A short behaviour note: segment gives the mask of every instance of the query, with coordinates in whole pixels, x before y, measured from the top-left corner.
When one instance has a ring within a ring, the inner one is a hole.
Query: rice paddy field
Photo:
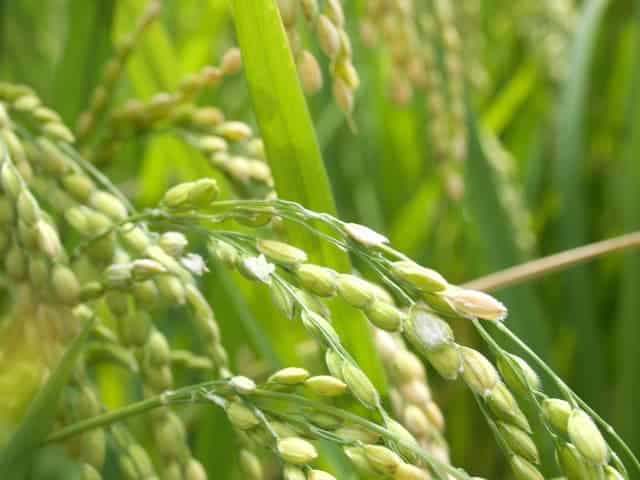
[[[0,0],[0,478],[8,480],[472,480],[611,480],[640,478],[640,252],[640,0]]]

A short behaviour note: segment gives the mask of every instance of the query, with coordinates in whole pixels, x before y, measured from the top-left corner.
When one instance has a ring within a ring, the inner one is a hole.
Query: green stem
[[[77,422],[62,429],[48,437],[42,444],[46,444],[62,441],[90,430],[106,426],[149,411],[156,408],[184,403],[203,402],[210,402],[211,395],[215,395],[216,388],[228,388],[228,381],[213,381],[190,386],[134,403],[120,409]],[[464,480],[472,480],[465,472],[439,461],[421,449],[417,442],[408,443],[384,427],[357,415],[333,406],[327,405],[298,395],[258,389],[246,396],[257,400],[262,399],[282,400],[297,404],[314,411],[328,414],[358,425],[378,434],[410,451],[437,470],[443,470],[457,478]],[[268,429],[277,439],[277,436],[268,425],[268,421],[262,412],[257,412]],[[256,410],[270,412],[269,408],[259,407],[256,403]],[[273,415],[282,416],[282,412],[274,411]]]
[[[62,441],[84,432],[105,426],[148,411],[155,408],[175,402],[175,399],[168,400],[164,400],[158,397],[153,398],[134,403],[123,408],[74,423],[69,426],[62,429],[51,435],[45,440],[44,444]]]
[[[156,408],[188,402],[196,401],[195,395],[203,389],[207,389],[210,393],[214,391],[216,387],[227,386],[227,381],[214,381],[189,386],[173,391],[168,391],[160,395],[128,405],[122,408],[86,419],[72,424],[56,432],[43,441],[42,444],[62,441],[74,436],[93,429],[103,427],[126,419],[133,416],[141,414]]]
[[[520,284],[550,273],[567,269],[575,265],[589,261],[604,255],[629,249],[640,248],[640,231],[634,232],[568,250],[528,262],[473,280],[462,285],[463,287],[486,291],[493,291]],[[297,216],[298,222],[311,219],[320,221],[339,232],[344,223],[329,215],[315,212],[293,202],[278,200],[259,200],[255,201],[232,200],[215,202],[214,207],[232,211],[236,209],[276,208],[279,214],[292,220]],[[400,260],[410,260],[410,258],[388,245],[381,245],[380,251],[393,259]],[[332,237],[324,240],[331,241],[337,248],[348,249],[347,245]],[[310,224],[306,226],[314,235],[322,234]]]
[[[344,420],[361,426],[380,435],[386,439],[400,445],[405,449],[410,451],[433,468],[442,469],[457,478],[465,480],[471,480],[469,476],[463,471],[441,462],[436,459],[424,451],[420,446],[415,443],[408,443],[398,436],[386,428],[350,412],[313,400],[294,394],[270,391],[268,390],[258,389],[251,394],[252,397],[259,397],[267,399],[288,401],[313,410],[340,418]]]

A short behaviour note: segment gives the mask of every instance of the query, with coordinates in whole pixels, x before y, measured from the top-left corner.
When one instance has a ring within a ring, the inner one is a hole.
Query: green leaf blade
[[[244,66],[256,115],[279,197],[297,202],[310,209],[335,215],[336,208],[308,107],[299,82],[295,65],[284,29],[274,0],[231,0],[236,31],[242,52]],[[365,318],[337,301],[332,310],[337,331],[360,366],[370,377],[378,388],[384,389],[384,377]],[[290,225],[288,231],[292,241],[307,250],[311,259],[343,272],[352,270],[348,256],[300,229]]]
[[[584,4],[575,34],[570,63],[558,106],[556,156],[552,173],[554,188],[557,193],[561,211],[558,217],[558,250],[574,247],[588,243],[589,219],[587,186],[585,182],[586,134],[585,115],[589,106],[589,97],[588,93],[593,53],[599,29],[609,0],[592,0]],[[596,411],[603,406],[606,377],[603,347],[597,326],[594,303],[594,287],[588,266],[580,266],[564,274],[566,316],[580,334],[575,360],[575,373],[578,391],[591,401]]]
[[[44,387],[40,390],[31,403],[18,429],[13,435],[6,447],[0,453],[0,472],[11,472],[18,479],[25,475],[30,465],[30,453],[44,441],[52,428],[56,413],[59,398],[66,384],[93,323],[93,316],[84,326],[81,332],[72,342]]]

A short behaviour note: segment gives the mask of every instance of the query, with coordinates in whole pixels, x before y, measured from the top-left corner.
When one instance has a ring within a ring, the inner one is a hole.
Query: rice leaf
[[[111,43],[110,39],[115,8],[115,2],[111,1],[93,2],[87,2],[83,0],[72,0],[67,4],[68,18],[68,28],[63,56],[56,66],[52,99],[52,104],[62,116],[69,125],[74,125],[78,114],[84,109],[88,102],[90,93],[95,85],[100,81],[104,59],[109,55],[111,48]],[[86,40],[91,37],[91,41]]]
[[[519,111],[528,98],[533,94],[539,77],[538,66],[532,61],[526,63],[520,67],[500,93],[498,97],[490,104],[483,116],[483,125],[499,136],[504,131],[506,127],[512,123],[514,117]]]
[[[500,187],[494,170],[487,158],[482,146],[479,128],[475,114],[471,113],[468,121],[470,141],[466,177],[466,185],[465,204],[471,215],[474,225],[478,230],[488,265],[496,270],[521,263],[525,257],[518,245],[513,225],[498,194]],[[500,294],[510,308],[509,325],[519,336],[527,339],[528,343],[543,356],[547,354],[550,342],[548,328],[541,314],[541,309],[533,291],[529,286],[509,288]]]
[[[61,359],[59,364],[45,385],[37,394],[31,403],[18,429],[13,435],[6,447],[0,453],[0,472],[12,472],[13,479],[24,478],[31,463],[31,454],[47,436],[51,430],[57,410],[59,398],[66,384],[93,323],[93,316],[84,326],[81,332],[73,341]]]
[[[259,127],[274,178],[279,198],[295,201],[313,210],[335,214],[336,208],[308,108],[299,81],[287,38],[274,0],[231,0],[236,32],[242,52],[245,71]],[[360,366],[380,389],[384,386],[383,373],[364,317],[348,309],[337,301],[332,310],[336,329]],[[294,243],[305,248],[312,259],[340,271],[351,271],[348,256],[313,238],[307,232],[289,225],[289,234]]]
[[[608,0],[590,0],[584,4],[576,31],[571,53],[571,61],[558,105],[556,159],[553,165],[553,180],[560,207],[558,218],[558,249],[575,247],[589,242],[588,229],[587,190],[585,170],[586,140],[585,114],[589,104],[588,93],[593,52],[600,24],[608,4]],[[605,366],[601,338],[597,330],[594,302],[594,291],[588,267],[583,266],[571,270],[564,275],[565,317],[574,324],[580,335],[575,357],[577,390],[592,401],[592,405],[596,410],[602,406],[605,389]]]
[[[627,253],[622,264],[622,280],[620,288],[620,302],[616,325],[616,364],[618,373],[615,388],[615,422],[620,434],[633,446],[637,449],[640,444],[640,426],[637,422],[629,421],[635,414],[640,397],[640,387],[637,376],[640,366],[640,358],[637,354],[637,340],[640,336],[640,325],[638,321],[638,311],[640,311],[640,297],[637,291],[640,280],[640,255],[636,253]],[[637,207],[640,203],[640,163],[637,158],[640,147],[640,124],[637,119],[640,112],[640,1],[635,1],[634,28],[632,46],[629,50],[634,58],[634,69],[630,83],[631,90],[628,94],[626,136],[622,152],[623,157],[621,168],[620,198],[625,232],[640,228],[640,212]]]

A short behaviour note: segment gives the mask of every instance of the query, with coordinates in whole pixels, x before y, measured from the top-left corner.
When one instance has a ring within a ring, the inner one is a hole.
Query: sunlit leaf
[[[0,472],[11,472],[16,480],[24,477],[30,466],[30,456],[51,431],[57,410],[59,398],[67,383],[93,323],[93,317],[83,327],[82,331],[72,342],[47,382],[32,401],[18,429],[13,435],[6,447],[0,453]]]

